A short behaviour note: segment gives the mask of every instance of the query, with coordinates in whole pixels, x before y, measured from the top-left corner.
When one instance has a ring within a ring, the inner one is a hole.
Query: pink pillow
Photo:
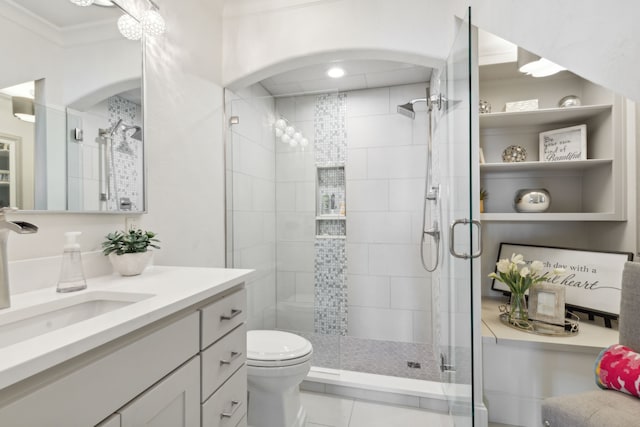
[[[605,349],[601,352],[596,360],[595,367],[595,374],[596,384],[603,389],[610,389],[615,390],[638,397],[640,397],[640,354],[635,352],[629,348],[619,344],[615,344]]]

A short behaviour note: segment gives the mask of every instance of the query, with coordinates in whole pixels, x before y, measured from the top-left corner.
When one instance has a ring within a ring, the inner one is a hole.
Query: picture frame
[[[497,259],[509,258],[514,254],[522,254],[525,262],[530,263],[535,260],[541,261],[544,266],[543,272],[552,270],[556,268],[565,268],[565,274],[555,277],[547,282],[565,287],[565,303],[567,308],[586,313],[591,317],[595,315],[605,317],[605,319],[615,319],[619,316],[622,273],[625,262],[633,260],[633,253],[626,252],[591,250],[501,242],[499,247]],[[494,279],[490,289],[508,294],[509,290],[507,285]]]
[[[561,285],[556,285],[548,283],[538,283],[530,289],[529,296],[529,317],[530,319],[558,325],[564,325],[565,319],[565,287]]]
[[[587,133],[586,124],[578,125],[539,133],[539,161],[544,162],[569,161],[583,160],[587,160]]]

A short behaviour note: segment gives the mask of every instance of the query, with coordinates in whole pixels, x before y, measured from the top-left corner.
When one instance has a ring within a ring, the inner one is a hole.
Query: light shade
[[[165,32],[166,26],[165,22],[163,18],[157,10],[147,10],[143,15],[141,21],[142,28],[145,33],[152,36],[160,36]]]
[[[518,70],[521,72],[534,77],[542,77],[549,76],[564,70],[566,69],[544,58],[542,58],[518,46],[518,53],[517,62]]]
[[[32,99],[23,97],[12,97],[12,105],[13,115],[19,119],[25,121],[33,123],[35,122],[35,116],[34,103]]]
[[[123,14],[118,20],[117,24],[120,32],[124,37],[130,40],[140,40],[142,36],[142,26],[136,19],[131,16],[127,14]]]
[[[84,7],[92,5],[94,2],[94,0],[69,0],[73,3],[79,6],[83,6]]]

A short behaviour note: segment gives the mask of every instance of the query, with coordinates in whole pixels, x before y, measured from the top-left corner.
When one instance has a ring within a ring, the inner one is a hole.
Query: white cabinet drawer
[[[225,336],[213,345],[206,349],[202,354],[202,401],[206,400],[243,364],[246,358],[246,325],[243,324]]]
[[[246,366],[243,366],[212,396],[202,405],[202,418],[203,426],[210,427],[236,427],[246,413],[247,385]]]
[[[222,299],[200,309],[201,313],[201,351],[224,335],[245,321],[247,316],[246,309],[246,290],[243,289],[223,298]]]
[[[246,414],[235,427],[248,427],[247,423],[247,419]]]
[[[200,408],[199,393],[200,371],[200,358],[196,356],[188,362],[136,398],[118,411],[121,416],[121,427],[135,427],[139,426],[156,427],[166,426],[177,427],[200,427]]]

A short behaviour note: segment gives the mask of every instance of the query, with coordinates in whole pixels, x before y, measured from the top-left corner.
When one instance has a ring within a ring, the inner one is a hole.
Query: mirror
[[[0,51],[4,67],[0,71],[0,206],[15,206],[22,210],[120,213],[143,212],[145,208],[144,186],[143,109],[142,80],[143,42],[128,40],[119,33],[117,23],[123,12],[123,8],[108,0],[95,0],[91,6],[81,7],[68,0],[0,0]]]

